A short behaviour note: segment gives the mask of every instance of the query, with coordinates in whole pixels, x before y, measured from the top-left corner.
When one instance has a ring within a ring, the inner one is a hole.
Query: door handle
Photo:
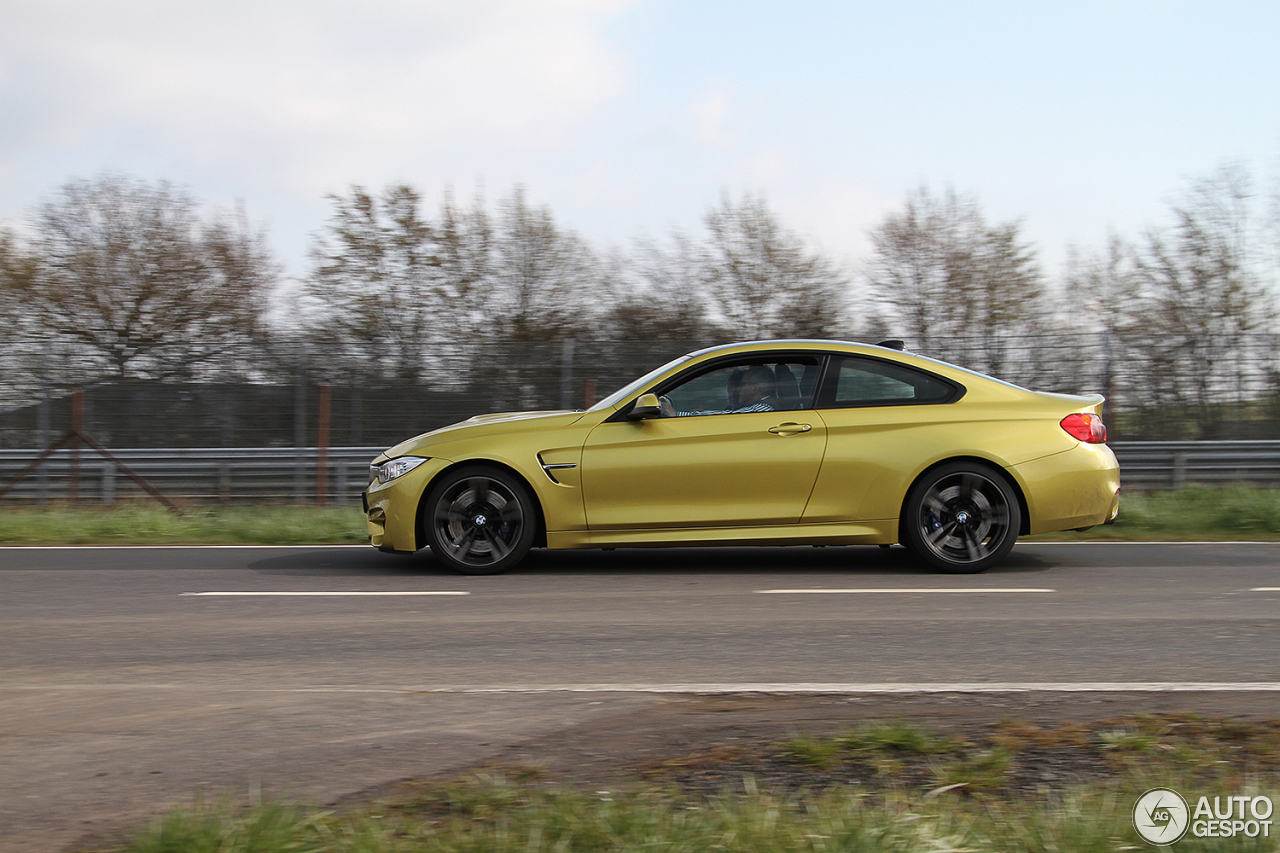
[[[810,431],[813,427],[809,424],[789,423],[785,423],[772,427],[768,430],[771,434],[787,436]]]

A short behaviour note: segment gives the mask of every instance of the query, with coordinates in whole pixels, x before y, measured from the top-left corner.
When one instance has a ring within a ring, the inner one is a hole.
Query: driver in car
[[[662,417],[679,417],[724,414],[773,411],[777,408],[774,393],[774,373],[765,365],[756,365],[749,368],[743,373],[737,389],[736,408],[716,410],[678,411],[666,396],[660,398],[660,411]]]

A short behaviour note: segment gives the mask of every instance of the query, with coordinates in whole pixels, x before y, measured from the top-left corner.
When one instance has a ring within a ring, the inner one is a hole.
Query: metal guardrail
[[[1273,488],[1280,487],[1280,441],[1260,441],[1117,442],[1111,445],[1121,465],[1121,480],[1124,487],[1131,490],[1158,490],[1179,489],[1189,485],[1225,486],[1235,484],[1245,484]]]
[[[112,450],[113,454],[170,499],[185,502],[255,502],[304,503],[317,501],[318,448],[181,448]],[[340,505],[360,505],[360,493],[368,483],[369,462],[384,448],[329,448],[325,502]],[[80,450],[78,494],[83,501],[111,504],[120,499],[145,498],[145,493],[112,463],[86,448]],[[70,495],[74,452],[62,448],[16,486],[4,499],[9,504],[64,500]],[[12,479],[40,454],[34,450],[0,450],[0,487]]]
[[[188,448],[113,450],[114,455],[171,499],[186,502],[258,502],[309,503],[317,500],[318,448]],[[1225,441],[1221,442],[1127,442],[1111,444],[1120,461],[1122,482],[1126,490],[1170,490],[1194,484],[1221,486],[1242,483],[1265,487],[1280,488],[1280,441]],[[359,505],[359,494],[368,483],[368,464],[382,447],[329,448],[324,501],[338,505]],[[86,448],[80,450],[78,495],[82,501],[109,504],[121,499],[145,498],[145,493],[108,461]],[[14,487],[1,504],[25,504],[68,499],[72,480],[73,452],[65,448],[54,453],[47,462]],[[37,450],[0,450],[0,487],[9,482],[41,453]]]

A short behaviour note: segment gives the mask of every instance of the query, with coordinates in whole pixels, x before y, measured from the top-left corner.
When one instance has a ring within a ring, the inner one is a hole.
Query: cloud
[[[688,111],[692,126],[694,139],[702,147],[716,149],[731,149],[737,144],[737,134],[730,129],[731,107],[730,97],[720,85],[706,87],[697,93],[689,105]]]
[[[629,70],[602,33],[609,22],[630,5],[629,0],[421,0],[302,2],[298,0],[236,0],[215,4],[151,0],[10,0],[0,46],[0,104],[10,122],[21,125],[20,150],[0,150],[4,159],[100,147],[107,137],[118,147],[174,146],[203,169],[238,163],[312,190],[340,187],[364,170],[351,164],[376,163],[385,171],[479,145],[511,144],[523,150],[556,144],[593,110],[626,89]]]

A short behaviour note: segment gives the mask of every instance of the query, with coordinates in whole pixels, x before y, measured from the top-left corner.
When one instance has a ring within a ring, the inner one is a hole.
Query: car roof
[[[903,354],[918,357],[923,357],[894,347],[840,340],[820,339],[798,339],[772,339],[722,344],[698,350],[689,354],[693,358],[712,354],[742,352],[753,350],[765,351],[794,349],[809,350],[865,350],[873,352]]]
[[[914,362],[919,366],[947,372],[953,371],[969,378],[989,382],[1022,392],[1036,393],[1014,383],[955,364],[907,350],[901,346],[901,340],[885,341],[882,345],[830,339],[798,339],[771,339],[725,344],[709,347],[690,353],[688,358],[702,360],[707,356],[739,354],[748,354],[752,352],[786,351],[845,352],[874,356],[902,362]]]

